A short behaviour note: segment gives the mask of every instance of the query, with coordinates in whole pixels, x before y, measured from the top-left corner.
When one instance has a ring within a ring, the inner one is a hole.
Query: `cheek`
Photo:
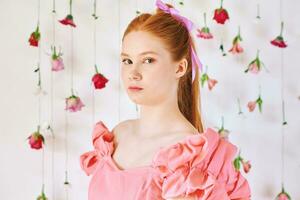
[[[127,83],[128,77],[127,79],[128,75],[128,71],[125,67],[121,66],[121,77],[122,81],[125,86],[127,85]]]

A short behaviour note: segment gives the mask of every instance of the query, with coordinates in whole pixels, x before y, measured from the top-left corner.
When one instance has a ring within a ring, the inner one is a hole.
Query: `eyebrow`
[[[142,53],[139,54],[139,55],[152,54],[158,55],[159,54],[153,51],[147,51]],[[130,56],[127,54],[122,52],[121,55],[122,56]]]

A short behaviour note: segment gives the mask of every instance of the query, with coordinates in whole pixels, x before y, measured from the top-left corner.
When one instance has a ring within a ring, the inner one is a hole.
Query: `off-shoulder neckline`
[[[186,136],[182,139],[178,141],[172,143],[165,146],[160,147],[154,154],[154,155],[151,160],[151,163],[147,165],[135,166],[137,167],[124,168],[119,165],[113,157],[113,153],[111,153],[109,157],[111,162],[114,166],[117,171],[122,172],[130,172],[135,171],[152,169],[153,167],[154,160],[159,153],[164,150],[172,147],[177,145],[178,144],[187,142],[190,138],[197,137],[203,137],[204,133],[205,133],[211,128],[205,128],[207,129],[203,132],[196,132],[193,134],[188,135]],[[109,131],[109,133],[114,135],[113,131]],[[112,140],[113,144],[115,144],[115,142],[116,141]],[[115,147],[113,150],[114,153],[115,149]]]

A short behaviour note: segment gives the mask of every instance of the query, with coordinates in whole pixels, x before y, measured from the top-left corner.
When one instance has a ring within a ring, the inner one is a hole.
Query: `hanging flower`
[[[30,45],[35,47],[39,47],[38,46],[40,39],[41,36],[39,30],[39,26],[37,26],[35,31],[31,33],[29,40],[28,40]]]
[[[39,196],[38,195],[37,200],[48,200],[48,199],[45,194],[44,192]]]
[[[64,183],[65,187],[69,187],[70,186],[70,182],[68,180],[68,173],[69,172],[65,171],[65,179]]]
[[[73,20],[72,9],[72,0],[70,0],[69,3],[69,14],[63,19],[58,21],[62,24],[65,25],[69,25],[73,27],[77,27],[76,26]]]
[[[33,149],[36,149],[37,150],[42,148],[43,147],[44,139],[43,135],[40,132],[40,126],[38,126],[38,130],[30,135],[27,139],[29,140],[30,147]]]
[[[38,68],[33,71],[36,73],[38,73],[38,82],[36,92],[35,90],[34,95],[38,96],[39,95],[45,95],[48,93],[44,90],[43,90],[41,82],[41,77],[40,68],[38,65]]]
[[[84,105],[79,97],[74,95],[72,91],[72,95],[70,97],[66,98],[65,103],[66,101],[66,106],[65,110],[69,110],[71,112],[76,112],[81,110],[85,105]]]
[[[222,123],[221,128],[218,129],[218,132],[222,139],[223,138],[226,140],[230,139],[229,138],[229,132],[230,134],[229,130],[225,129],[224,126],[224,118],[222,115]]]
[[[226,56],[227,55],[225,51],[224,52],[224,48],[223,41],[221,41],[221,43],[219,47],[220,51],[221,49],[222,55],[222,56]]]
[[[216,22],[220,24],[224,24],[226,20],[230,19],[229,18],[229,15],[226,9],[223,8],[223,0],[221,0],[221,4],[220,8],[216,9],[215,9],[214,13],[214,17],[213,18]]]
[[[242,42],[242,38],[240,34],[240,28],[239,26],[238,34],[233,40],[233,45],[231,49],[228,51],[231,52],[232,54],[236,54],[241,53],[244,51],[242,47],[240,45],[241,40]]]
[[[95,89],[101,89],[105,87],[105,85],[108,81],[108,79],[106,79],[106,77],[101,73],[99,73],[99,72],[96,65],[95,64],[95,69],[96,73],[94,75],[92,79],[92,81],[94,85]]]
[[[198,32],[197,37],[205,39],[212,39],[213,37],[214,36],[210,33],[210,29],[207,27],[206,18],[206,13],[204,13],[204,20],[205,26],[200,30],[201,29],[197,29]]]
[[[262,112],[262,104],[263,102],[260,95],[259,96],[255,101],[252,101],[248,102],[247,106],[249,110],[249,112],[255,111],[254,110],[256,106],[257,103],[259,107],[259,111]]]
[[[261,70],[262,66],[264,66],[264,63],[260,60],[259,55],[259,50],[257,50],[257,54],[255,59],[251,61],[247,68],[244,72],[247,73],[249,71],[253,73],[254,74],[258,74]]]
[[[291,200],[291,198],[289,194],[285,191],[284,187],[282,187],[282,191],[277,195],[275,200]]]
[[[69,14],[63,19],[58,21],[62,24],[65,25],[69,25],[73,27],[77,27],[76,26],[73,20],[73,16],[70,14]]]
[[[260,21],[258,20],[261,20],[260,11],[260,6],[261,5],[257,4],[257,14],[255,20],[256,23]]]
[[[287,44],[286,44],[282,35],[284,23],[282,21],[281,24],[281,30],[280,35],[275,38],[275,39],[271,41],[271,44],[280,48],[286,48],[287,46]]]
[[[34,93],[34,95],[38,96],[39,95],[47,95],[47,92],[46,91],[42,89],[43,88],[39,86]]]
[[[44,183],[43,185],[41,194],[37,197],[37,200],[48,200],[48,199],[45,194],[44,191]]]
[[[252,166],[251,167],[250,161],[245,161],[244,158],[243,159],[240,155],[240,151],[239,154],[236,158],[235,157],[233,164],[234,162],[234,166],[237,171],[239,171],[242,163],[243,167],[243,169],[245,173],[248,173],[250,170]]]
[[[240,100],[241,99],[237,98],[238,106],[239,110],[238,114],[241,115],[239,114],[243,114],[240,102]]]
[[[208,86],[209,90],[212,90],[214,86],[218,83],[218,81],[214,79],[208,78]]]
[[[251,164],[250,161],[246,161],[242,160],[243,169],[245,173],[248,173],[249,172],[251,168]]]
[[[218,83],[218,81],[214,79],[211,79],[206,72],[202,74],[201,79],[201,86],[203,87],[206,81],[207,83],[208,81],[208,86],[209,90],[212,90],[214,86]]]
[[[60,52],[57,54],[55,45],[52,49],[51,47],[52,51],[51,61],[52,71],[60,71],[64,69],[64,65],[63,60],[61,56],[62,56],[62,53]]]

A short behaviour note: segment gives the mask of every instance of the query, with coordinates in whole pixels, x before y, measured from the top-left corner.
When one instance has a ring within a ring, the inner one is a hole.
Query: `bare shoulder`
[[[133,119],[127,119],[129,120],[125,120],[118,123],[112,130],[113,134],[118,138],[123,136],[127,134],[129,131],[131,127],[132,123],[135,120]]]

